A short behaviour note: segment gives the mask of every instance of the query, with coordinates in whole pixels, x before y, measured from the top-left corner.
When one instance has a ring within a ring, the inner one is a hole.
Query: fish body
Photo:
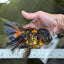
[[[49,44],[49,42],[50,42],[52,38],[49,31],[46,29],[38,29],[38,30],[34,28],[29,28],[17,27],[17,25],[10,21],[7,21],[5,24],[4,30],[9,37],[9,41],[7,42],[7,46],[11,48],[12,52],[13,51],[16,49],[24,48],[28,48],[29,50],[33,48],[40,48],[42,46]]]

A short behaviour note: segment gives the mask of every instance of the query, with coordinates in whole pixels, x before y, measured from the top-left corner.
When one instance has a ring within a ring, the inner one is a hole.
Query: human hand
[[[23,16],[27,19],[32,20],[29,24],[25,25],[25,27],[32,28],[36,28],[37,29],[41,28],[45,28],[49,30],[52,34],[54,33],[58,33],[59,32],[56,20],[54,19],[56,19],[56,15],[54,14],[47,13],[42,11],[38,11],[34,13],[28,13],[24,11],[21,12]]]

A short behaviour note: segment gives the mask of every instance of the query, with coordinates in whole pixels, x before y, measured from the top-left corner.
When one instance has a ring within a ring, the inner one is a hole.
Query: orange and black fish
[[[17,25],[10,21],[8,21],[5,23],[5,26],[4,29],[7,35],[9,36],[9,41],[7,42],[7,46],[10,47],[13,52],[15,49],[20,49],[20,48],[27,48],[27,50],[25,51],[25,54],[24,57],[28,57],[29,55],[26,55],[26,53],[28,49],[28,53],[30,51],[30,49],[32,49],[32,48],[40,48],[41,46],[47,45],[51,40],[52,38],[49,31],[47,29],[39,29],[38,30],[34,28],[23,28],[23,27],[17,27]],[[29,54],[31,54],[29,53]],[[25,56],[26,55],[26,56]]]

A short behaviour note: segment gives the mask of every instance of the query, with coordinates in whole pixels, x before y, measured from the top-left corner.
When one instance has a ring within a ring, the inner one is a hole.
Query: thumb
[[[28,13],[24,11],[21,12],[21,13],[25,18],[30,20],[33,19],[37,18],[39,16],[35,13]]]

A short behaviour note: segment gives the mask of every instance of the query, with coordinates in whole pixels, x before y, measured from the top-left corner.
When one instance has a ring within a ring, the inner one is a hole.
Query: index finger
[[[32,23],[30,23],[26,25],[25,24],[24,28],[34,28],[39,29]]]

